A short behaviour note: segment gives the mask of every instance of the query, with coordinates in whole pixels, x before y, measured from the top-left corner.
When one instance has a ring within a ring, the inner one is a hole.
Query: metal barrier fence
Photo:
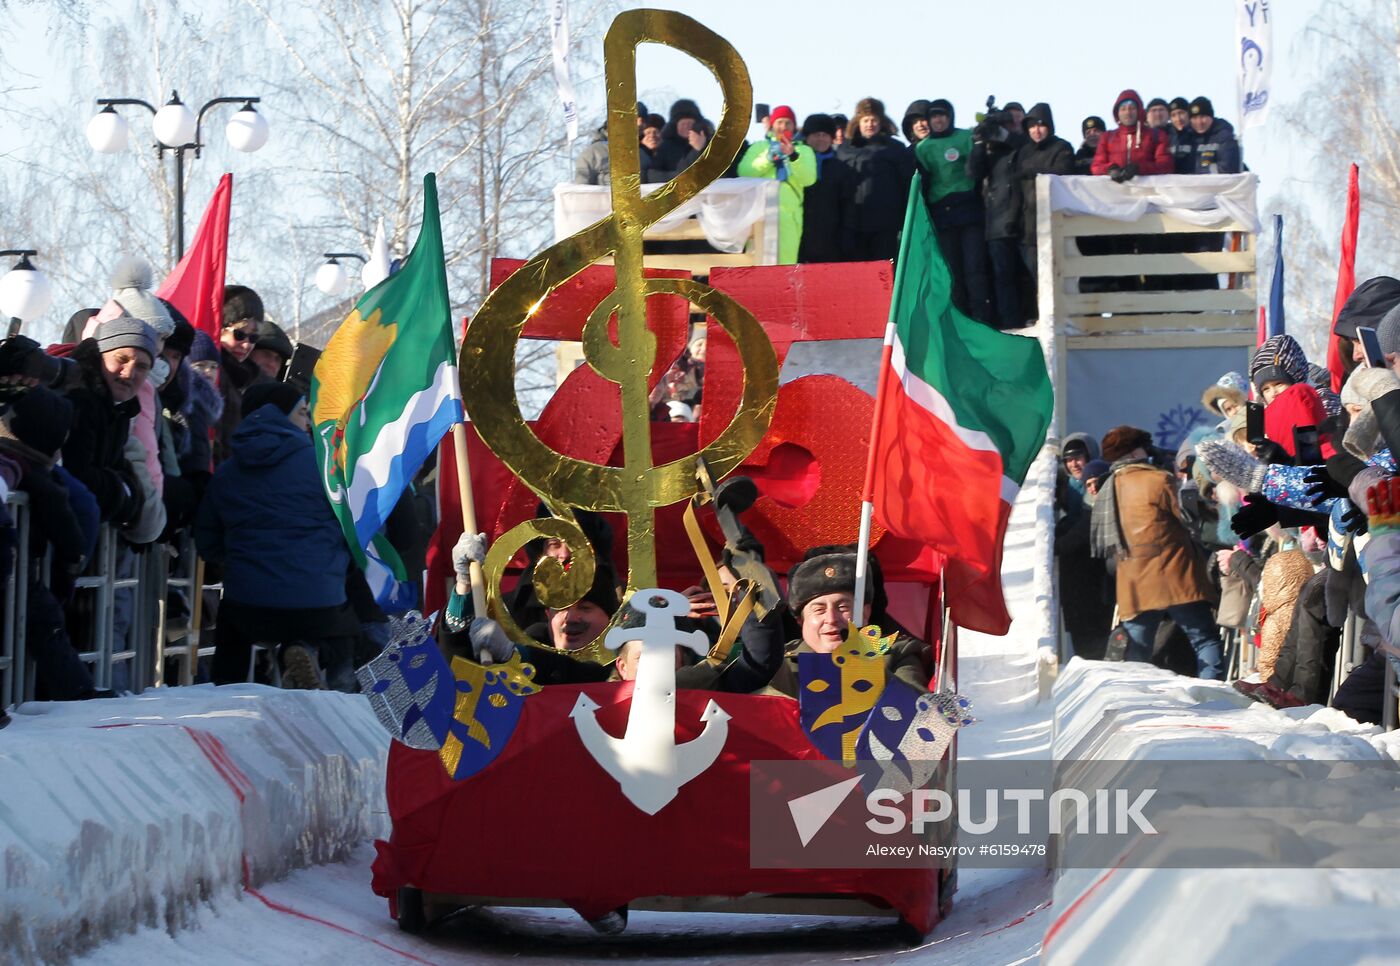
[[[17,545],[16,559],[3,589],[3,614],[0,619],[0,707],[8,707],[18,703],[31,694],[33,673],[26,658],[26,642],[25,627],[27,618],[29,518],[27,494],[13,493],[5,502],[15,526]]]
[[[212,627],[203,627],[205,592],[221,593],[221,584],[204,585],[204,563],[197,558],[192,533],[182,533],[174,545],[156,544],[139,552],[123,542],[115,531],[105,525],[100,530],[97,547],[84,575],[74,581],[74,598],[85,597],[82,609],[88,619],[68,620],[69,635],[81,634],[84,640],[72,640],[81,660],[90,666],[95,688],[139,692],[151,687],[194,684],[199,659],[213,654],[212,643],[206,646]],[[36,562],[31,555],[28,496],[17,491],[4,502],[14,521],[16,544],[12,566],[0,594],[0,708],[35,699],[36,673],[27,653],[28,600],[32,573],[47,583],[51,575],[50,553]],[[172,588],[185,596],[187,605],[180,621],[172,621],[167,602]],[[166,664],[173,660],[177,665],[174,681],[167,681]]]

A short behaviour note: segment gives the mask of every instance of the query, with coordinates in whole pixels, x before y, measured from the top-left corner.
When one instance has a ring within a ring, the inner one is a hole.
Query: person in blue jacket
[[[345,539],[324,491],[311,440],[306,400],[298,389],[282,382],[256,383],[244,393],[244,418],[230,440],[231,457],[217,469],[200,504],[195,523],[195,537],[200,555],[223,566],[223,600],[219,610],[212,678],[218,684],[247,681],[250,669],[250,649],[254,643],[279,643],[284,685],[311,689],[321,686],[318,657],[331,688],[354,691],[353,654],[361,629],[344,591],[351,560]]]
[[[1189,105],[1189,117],[1190,134],[1182,143],[1190,148],[1176,155],[1177,174],[1236,174],[1242,171],[1241,151],[1232,125],[1227,121],[1215,117],[1212,103],[1207,97],[1197,97]]]

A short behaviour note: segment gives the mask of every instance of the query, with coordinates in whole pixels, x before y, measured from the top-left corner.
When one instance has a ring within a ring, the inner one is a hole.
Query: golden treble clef
[[[529,640],[509,617],[500,593],[500,581],[510,560],[528,540],[548,534],[568,541],[577,562],[567,571],[545,555],[533,575],[540,602],[557,610],[584,596],[594,579],[592,550],[568,508],[627,514],[628,591],[657,585],[654,510],[689,498],[698,491],[697,466],[701,456],[717,479],[733,470],[759,444],[771,421],[776,400],[778,368],[773,346],[751,313],[728,295],[689,279],[647,279],[643,273],[643,232],[722,176],[742,146],[752,99],[751,83],[742,60],[727,42],[689,17],[669,11],[633,10],[618,15],[604,40],[613,214],[533,257],[491,293],[469,326],[460,357],[462,389],[474,428],[499,459],[540,496],[557,519],[528,520],[497,539],[487,556],[488,610],[517,642]],[[624,465],[617,467],[586,462],[557,453],[536,436],[523,419],[514,391],[515,349],[529,315],[554,289],[608,253],[614,255],[615,287],[591,312],[581,333],[585,361],[604,378],[620,386]],[[647,327],[645,304],[648,295],[679,295],[715,319],[737,346],[744,368],[742,397],[733,421],[698,453],[656,467],[652,462],[647,380],[656,354],[656,338]],[[719,81],[724,101],[718,129],[693,165],[651,194],[642,196],[635,118],[637,45],[652,41],[684,50],[704,64]],[[609,319],[617,315],[617,343],[609,337]]]

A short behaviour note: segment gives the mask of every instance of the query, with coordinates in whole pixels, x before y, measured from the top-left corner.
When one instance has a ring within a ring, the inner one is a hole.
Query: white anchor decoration
[[[612,628],[604,639],[604,646],[614,651],[630,640],[642,642],[625,735],[620,739],[606,733],[596,721],[597,704],[585,694],[580,694],[570,714],[586,750],[619,784],[624,795],[643,812],[654,815],[673,800],[682,786],[705,771],[718,757],[726,741],[730,716],[711,698],[699,719],[706,725],[699,736],[678,746],[675,740],[675,646],[685,646],[702,656],[709,652],[709,639],[699,630],[684,633],[675,627],[675,619],[689,614],[690,602],[676,591],[653,589],[636,591],[629,605],[647,615],[643,628]]]

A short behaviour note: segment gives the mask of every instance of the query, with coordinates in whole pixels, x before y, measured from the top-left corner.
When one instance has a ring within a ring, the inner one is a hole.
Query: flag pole
[[[907,252],[913,219],[914,205],[922,202],[920,177],[917,170],[912,177],[897,260],[889,313],[882,352],[871,430],[865,477],[863,486],[860,526],[858,538],[854,596],[854,605],[858,614],[864,601],[868,570],[870,534],[873,512],[873,493],[882,409],[892,368],[891,363],[898,307],[900,274]]]
[[[474,534],[479,532],[475,511],[468,453],[467,426],[465,422],[454,423],[452,429],[459,495],[464,533]],[[480,563],[472,561],[469,567],[469,581],[475,617],[488,618],[483,572]],[[459,576],[456,582],[457,592],[465,596],[467,588],[463,586],[463,582]]]

